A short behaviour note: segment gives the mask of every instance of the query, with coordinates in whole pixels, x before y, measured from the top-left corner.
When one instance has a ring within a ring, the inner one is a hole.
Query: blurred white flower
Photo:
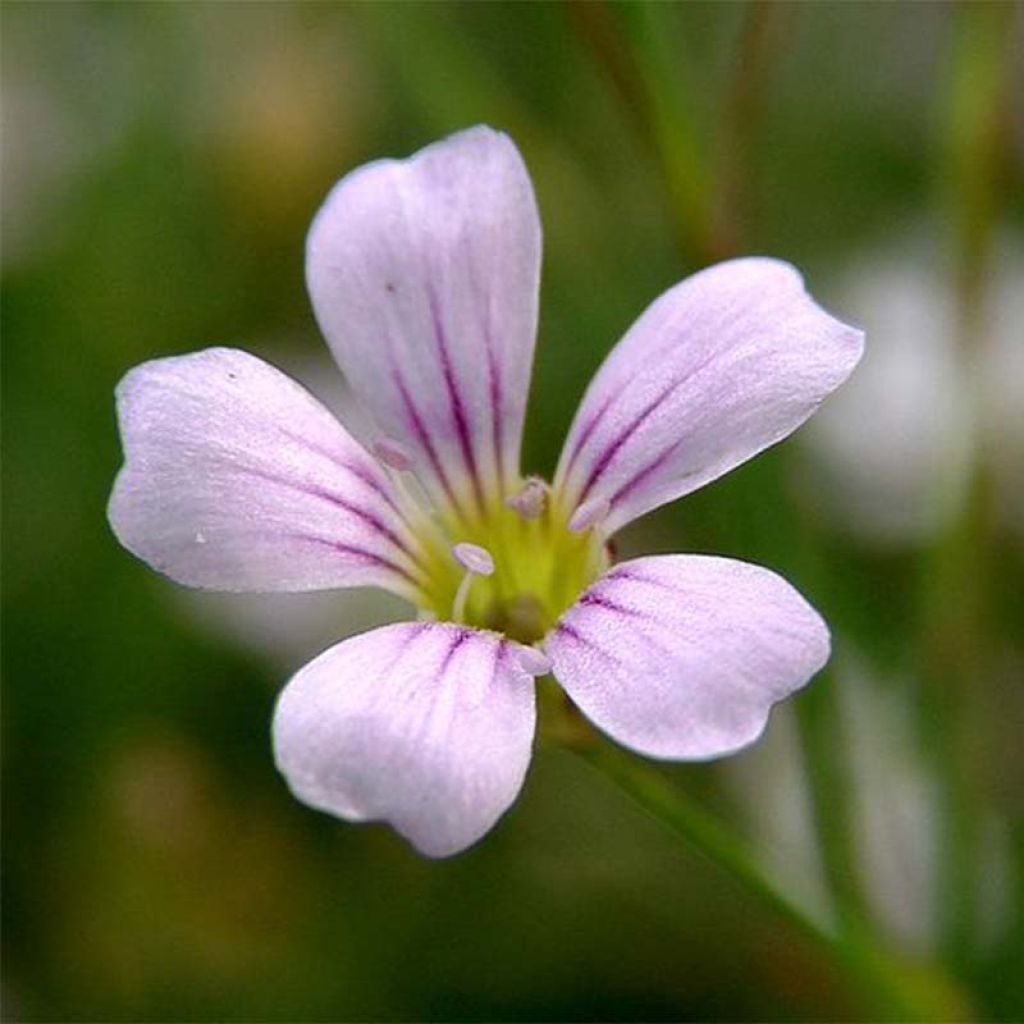
[[[835,519],[852,532],[882,545],[924,542],[951,521],[964,499],[973,457],[983,454],[997,472],[1000,504],[1007,519],[1024,510],[1024,347],[1019,326],[1024,316],[1024,258],[1019,250],[998,253],[987,289],[984,325],[969,354],[963,351],[958,334],[956,296],[950,280],[923,247],[900,253],[891,249],[873,253],[852,270],[837,291],[843,307],[857,309],[870,340],[862,364],[847,386],[821,410],[801,437],[816,457],[827,486],[821,489]]]
[[[850,787],[843,797],[848,801],[855,862],[872,917],[905,947],[925,954],[937,948],[940,917],[938,875],[943,837],[939,788],[916,728],[911,690],[904,679],[879,677],[860,660],[837,661],[830,684],[837,688]],[[777,713],[775,725],[763,742],[729,765],[729,776],[747,810],[758,848],[773,877],[803,905],[823,916],[829,903],[823,885],[800,746],[792,718]],[[1010,921],[1012,898],[1005,822],[990,813],[981,820],[978,855],[976,933],[985,942],[995,941]]]

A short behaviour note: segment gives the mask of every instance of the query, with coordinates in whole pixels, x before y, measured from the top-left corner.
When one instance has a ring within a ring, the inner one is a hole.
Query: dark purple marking
[[[509,645],[507,639],[503,636],[499,637],[495,646],[495,665],[494,667],[495,677],[500,666],[505,660]]]
[[[680,446],[681,441],[675,441],[618,489],[610,500],[610,504],[614,505],[626,497],[665,464]]]
[[[370,564],[375,565],[393,572],[408,581],[418,589],[423,589],[425,585],[404,568],[391,560],[366,549],[329,539],[307,534],[290,534],[294,539],[322,545],[330,548],[336,552],[354,557]]]
[[[586,647],[595,652],[606,660],[616,665],[628,668],[628,663],[604,646],[584,635],[574,628],[561,621],[556,626],[554,631],[556,635],[562,635],[581,646]]]
[[[411,427],[420,445],[425,452],[446,496],[457,514],[462,515],[460,504],[452,489],[426,426],[399,371],[393,367],[394,379],[407,413]]]
[[[430,624],[421,622],[408,624],[409,628],[405,633],[400,644],[384,669],[379,670],[379,675],[383,677],[387,676],[404,656],[414,642],[420,637]]]
[[[277,485],[324,500],[348,512],[361,520],[386,539],[416,563],[420,564],[417,554],[395,531],[369,510],[363,508],[332,492],[318,486],[296,481],[289,480],[253,467],[249,467],[242,470],[247,474]]]
[[[278,427],[280,433],[295,443],[323,457],[338,468],[351,474],[373,490],[405,520],[401,510],[385,486],[365,468],[340,458],[334,453],[316,444],[312,443],[306,438],[294,434],[282,427]]]
[[[487,350],[489,395],[492,409],[492,442],[499,485],[503,488],[505,483],[505,469],[502,458],[504,441],[503,434],[503,389],[499,363],[492,349],[490,331],[488,326],[485,336]]]
[[[595,483],[606,471],[612,460],[621,448],[640,426],[676,391],[687,383],[709,365],[721,353],[711,352],[699,365],[689,370],[662,390],[604,450],[594,465],[582,490],[578,499],[579,504],[585,501]],[[629,383],[619,390],[624,391]]]
[[[555,633],[565,635],[581,643],[588,644],[590,643],[574,628],[566,623],[563,619],[558,622],[555,627]]]
[[[439,671],[441,674],[445,673],[457,650],[471,638],[473,631],[469,629],[460,629],[457,633],[443,659]]]
[[[659,578],[648,576],[637,572],[627,563],[615,567],[606,574],[604,581],[625,580],[640,583],[678,594],[686,592]]]
[[[583,594],[577,601],[577,605],[599,607],[620,614],[643,619],[651,619],[650,615],[640,610],[623,605],[592,590]]]
[[[582,429],[574,443],[565,468],[564,474],[567,479],[583,448],[615,400],[625,388],[621,388],[608,396]]]
[[[461,451],[472,482],[474,492],[480,511],[484,510],[484,499],[471,440],[465,409],[454,373],[436,293],[432,284],[428,283],[427,288],[429,305],[436,344],[451,408],[453,422]]]
[[[492,440],[495,464],[499,486],[503,489],[506,482],[506,474],[502,456],[504,443],[504,427],[503,414],[504,392],[501,374],[501,364],[494,346],[493,315],[493,295],[487,288],[482,286],[477,272],[479,260],[474,248],[469,245],[470,256],[467,266],[476,308],[484,310],[481,328],[487,358],[488,380],[488,393],[491,405],[492,419]]]
[[[594,485],[607,470],[614,457],[634,433],[656,410],[669,396],[673,392],[680,382],[670,384],[645,406],[602,452],[593,465],[578,499],[580,505],[585,501]]]

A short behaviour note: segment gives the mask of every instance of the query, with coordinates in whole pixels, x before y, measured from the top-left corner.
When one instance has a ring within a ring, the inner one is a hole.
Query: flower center
[[[447,551],[436,550],[431,561],[428,587],[423,590],[420,606],[425,617],[461,622],[471,626],[497,631],[521,643],[531,644],[541,639],[585,588],[606,569],[609,561],[598,522],[579,524],[547,492],[547,485],[531,478],[513,497],[492,503],[483,514],[470,521],[462,519],[441,524],[446,538],[454,542]]]

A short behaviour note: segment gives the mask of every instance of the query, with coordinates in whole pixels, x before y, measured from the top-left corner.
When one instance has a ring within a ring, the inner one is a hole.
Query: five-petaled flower
[[[718,557],[669,555],[611,564],[607,540],[626,523],[711,481],[795,430],[849,374],[862,352],[863,336],[814,304],[792,266],[764,257],[727,261],[686,279],[652,304],[612,351],[584,395],[551,483],[520,475],[519,454],[536,328],[542,234],[531,184],[516,148],[505,135],[478,126],[430,146],[405,161],[375,161],[340,180],[317,215],[307,242],[307,280],[317,318],[336,359],[377,430],[364,447],[301,386],[254,356],[225,347],[149,362],[129,372],[117,390],[125,459],[108,511],[119,541],[154,568],[186,586],[226,590],[292,591],[370,585],[388,589],[412,601],[420,617],[343,640],[302,668],[282,691],[272,724],[276,762],[299,799],[348,820],[386,820],[427,856],[450,856],[480,839],[514,801],[528,768],[535,725],[535,677],[551,672],[583,714],[618,743],[656,759],[707,759],[738,750],[760,735],[772,704],[805,684],[828,658],[829,636],[822,619],[787,582],[764,568]]]

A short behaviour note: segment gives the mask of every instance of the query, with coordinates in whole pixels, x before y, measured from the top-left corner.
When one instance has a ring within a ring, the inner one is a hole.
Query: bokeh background
[[[868,331],[868,354],[851,384],[798,436],[703,491],[627,529],[621,549],[712,551],[769,565],[796,582],[833,624],[836,651],[830,670],[774,717],[761,744],[723,764],[663,768],[670,781],[744,835],[770,878],[825,927],[866,927],[888,968],[920,989],[920,1017],[1009,1021],[1024,1016],[1024,773],[1020,760],[1024,705],[1024,282],[1020,9],[1008,4],[5,3],[3,7],[3,317],[4,1013],[8,1020],[861,1020],[885,1013],[877,991],[689,848],[574,754],[541,745],[521,800],[482,844],[450,862],[422,861],[386,828],[346,826],[292,801],[272,764],[267,730],[275,694],[292,671],[329,643],[403,610],[364,592],[267,598],[191,594],[156,576],[115,544],[104,507],[119,460],[111,389],[135,362],[218,344],[239,345],[291,371],[329,403],[346,403],[303,292],[303,240],[310,218],[335,178],[368,158],[406,154],[451,131],[483,121],[511,132],[533,175],[546,232],[540,336],[526,447],[528,469],[549,474],[579,394],[610,345],[658,292],[706,263],[736,253],[773,253],[799,264],[820,301]]]

